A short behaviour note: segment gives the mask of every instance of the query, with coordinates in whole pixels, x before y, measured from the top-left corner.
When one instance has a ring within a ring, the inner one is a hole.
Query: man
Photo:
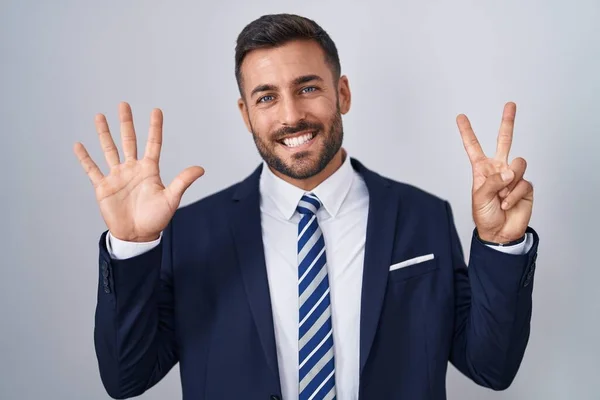
[[[249,24],[239,35],[236,50],[236,76],[240,90],[239,110],[264,162],[245,180],[193,204],[178,209],[183,192],[205,172],[201,167],[188,167],[166,188],[159,177],[159,160],[162,138],[162,113],[154,109],[144,158],[138,158],[131,109],[125,102],[119,106],[124,160],[120,158],[103,114],[96,117],[96,125],[111,173],[104,176],[79,142],[74,149],[95,188],[97,200],[108,229],[100,238],[98,303],[96,311],[95,344],[102,382],[113,399],[138,396],[160,381],[179,361],[184,399],[446,399],[445,384],[448,360],[477,384],[497,390],[508,388],[517,372],[529,338],[532,286],[538,243],[537,233],[528,226],[532,210],[533,188],[524,178],[525,160],[518,158],[508,165],[516,105],[505,105],[495,158],[486,158],[465,115],[456,118],[473,169],[473,216],[476,227],[472,237],[470,265],[467,270],[449,203],[417,188],[382,177],[348,155],[342,145],[343,132],[341,116],[349,111],[352,98],[347,77],[341,75],[337,49],[325,31],[310,19],[285,14],[265,16]]]

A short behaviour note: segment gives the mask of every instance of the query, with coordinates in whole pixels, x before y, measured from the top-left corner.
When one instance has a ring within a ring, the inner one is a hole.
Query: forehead
[[[256,85],[268,84],[283,86],[300,76],[316,74],[326,79],[331,77],[331,71],[325,59],[325,54],[319,44],[311,40],[305,41],[293,41],[274,48],[264,48],[253,50],[246,55],[241,67],[241,71],[245,92],[249,93]]]

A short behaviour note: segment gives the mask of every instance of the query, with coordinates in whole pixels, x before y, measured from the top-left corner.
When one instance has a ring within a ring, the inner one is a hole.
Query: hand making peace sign
[[[463,144],[471,162],[473,175],[472,202],[472,208],[473,218],[480,238],[487,241],[498,243],[506,243],[523,237],[528,226],[532,212],[533,200],[533,189],[532,184],[523,178],[527,165],[523,158],[515,158],[509,166],[508,161],[508,156],[512,142],[516,107],[514,103],[510,102],[505,105],[497,141],[497,148],[495,158],[489,158],[484,154],[467,117],[462,114],[457,117],[457,124],[463,140]]]

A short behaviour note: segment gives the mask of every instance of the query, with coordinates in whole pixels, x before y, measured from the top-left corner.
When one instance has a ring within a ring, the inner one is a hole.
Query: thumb
[[[499,191],[500,191],[509,185],[515,177],[514,173],[511,169],[507,169],[501,173],[499,173],[489,176],[479,190],[478,189],[478,194],[486,199],[492,198],[497,195]]]
[[[201,177],[205,172],[203,168],[198,166],[193,166],[187,168],[183,171],[176,177],[174,179],[168,187],[167,189],[173,200],[175,200],[178,204],[184,193],[194,181]]]

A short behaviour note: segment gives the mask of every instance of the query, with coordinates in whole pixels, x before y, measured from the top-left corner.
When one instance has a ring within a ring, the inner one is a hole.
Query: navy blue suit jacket
[[[225,399],[264,400],[281,398],[273,323],[261,231],[259,201],[260,166],[247,179],[202,200],[178,209],[165,231],[160,245],[147,253],[125,260],[112,260],[106,248],[104,231],[99,242],[99,280],[94,339],[101,378],[109,396],[122,399],[140,395],[158,382],[179,362],[183,399]],[[438,400],[446,398],[446,375],[449,362],[477,384],[497,390],[508,388],[517,373],[529,339],[533,280],[538,243],[537,233],[528,227],[536,241],[527,255],[509,255],[487,247],[473,233],[469,265],[467,269],[449,203],[415,187],[384,178],[352,158],[352,165],[365,180],[370,196],[362,292],[355,294],[361,297],[360,343],[360,399],[423,399]],[[390,271],[390,264],[431,253],[435,256],[429,261]]]

